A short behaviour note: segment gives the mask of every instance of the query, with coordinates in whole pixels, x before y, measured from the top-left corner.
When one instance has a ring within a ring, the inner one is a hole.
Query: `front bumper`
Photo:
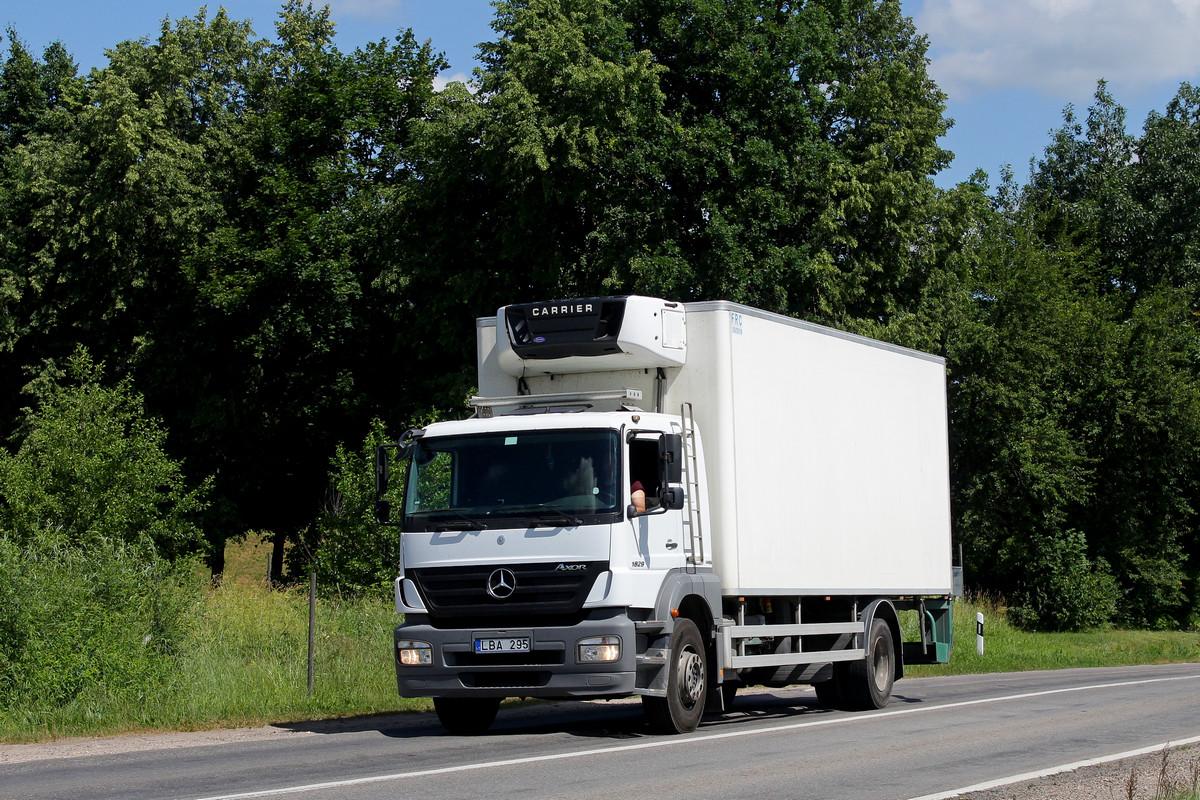
[[[401,697],[611,697],[633,694],[635,684],[637,639],[634,622],[620,609],[599,609],[577,624],[562,626],[487,628],[436,628],[424,622],[405,623],[395,629],[395,641],[415,640],[432,644],[432,664],[408,666],[396,661],[398,689]],[[617,661],[598,663],[576,663],[577,642],[586,638],[613,635],[621,638],[621,655]],[[476,654],[473,647],[476,637],[527,636],[532,637],[532,651],[527,653]]]

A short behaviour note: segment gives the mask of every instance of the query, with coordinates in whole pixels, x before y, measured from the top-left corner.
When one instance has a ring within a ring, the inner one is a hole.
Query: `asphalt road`
[[[807,687],[740,694],[731,712],[707,717],[696,733],[682,736],[655,736],[646,731],[637,702],[541,704],[502,710],[496,724],[486,736],[459,738],[445,734],[432,714],[398,715],[337,724],[301,724],[275,734],[224,743],[184,746],[169,737],[154,739],[148,749],[116,748],[116,752],[0,763],[0,799],[108,800],[250,798],[489,798],[603,798],[607,800],[630,798],[811,798],[815,800],[929,800],[984,783],[1173,742],[1200,739],[1200,664],[910,679],[898,682],[892,703],[883,711],[855,714],[823,710]]]

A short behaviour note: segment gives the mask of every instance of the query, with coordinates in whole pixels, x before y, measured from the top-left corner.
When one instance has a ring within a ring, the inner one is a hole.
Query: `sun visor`
[[[497,317],[497,332],[504,330],[507,336],[497,336],[498,364],[504,372],[514,377],[545,373],[557,374],[682,366],[686,357],[686,319],[682,304],[647,297],[631,296],[582,298],[511,305],[500,308]]]

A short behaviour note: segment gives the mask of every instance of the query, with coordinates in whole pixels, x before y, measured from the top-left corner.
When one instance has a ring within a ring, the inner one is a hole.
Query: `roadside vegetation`
[[[1137,800],[1144,797],[1153,800],[1200,800],[1200,753],[1190,747],[1177,750],[1167,749],[1159,755],[1157,772],[1147,780],[1139,772],[1138,765],[1134,765],[1126,782],[1124,797],[1128,800]]]
[[[321,597],[317,603],[314,690],[310,697],[307,690],[307,638],[308,598],[305,590],[270,588],[266,581],[270,546],[253,539],[229,547],[227,579],[217,588],[209,586],[201,570],[197,570],[177,619],[182,629],[171,653],[160,653],[147,680],[94,683],[49,703],[35,697],[0,709],[0,742],[32,742],[66,737],[281,724],[317,719],[432,709],[429,701],[398,698],[390,651],[392,630],[397,623],[391,599],[378,594],[353,598]],[[1032,633],[1012,626],[1002,605],[985,598],[961,601],[955,605],[955,647],[949,665],[910,667],[908,677],[1029,670],[1129,665],[1200,660],[1200,631],[1099,630],[1075,633]],[[141,631],[138,621],[124,618],[97,630],[97,637],[119,630]],[[975,646],[977,612],[985,613],[985,655],[978,656]],[[78,669],[105,669],[103,660],[77,664]],[[72,647],[97,647],[98,639],[71,642]]]
[[[0,742],[28,742],[75,736],[109,735],[139,731],[193,730],[244,726],[428,708],[427,701],[404,701],[397,696],[391,657],[391,632],[396,623],[392,601],[379,595],[349,599],[322,597],[316,605],[314,691],[309,697],[307,686],[308,597],[305,590],[270,587],[265,580],[270,547],[250,539],[230,547],[231,568],[224,582],[213,588],[198,566],[187,579],[170,651],[154,651],[141,632],[153,620],[148,608],[97,626],[92,635],[67,641],[50,630],[39,655],[46,660],[46,670],[39,675],[43,683],[59,686],[62,680],[49,681],[46,674],[56,669],[92,677],[52,697],[31,689],[0,708]],[[126,671],[112,668],[136,651],[146,652],[141,680],[117,680]],[[47,599],[42,612],[52,616],[58,608]],[[70,650],[75,653],[69,666],[61,664]],[[94,608],[97,619],[103,619],[103,610]]]
[[[906,677],[989,673],[1200,661],[1200,631],[1157,631],[1104,628],[1078,632],[1033,632],[1014,625],[1005,606],[994,598],[974,597],[956,602],[954,609],[954,644],[950,664],[906,667]],[[976,613],[984,613],[984,655],[978,655],[976,648]],[[905,639],[916,639],[915,626],[905,631]]]

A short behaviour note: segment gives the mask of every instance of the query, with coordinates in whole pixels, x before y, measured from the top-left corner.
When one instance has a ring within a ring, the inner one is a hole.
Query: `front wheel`
[[[501,698],[459,698],[437,697],[432,700],[439,720],[449,733],[460,735],[474,735],[483,733],[490,727],[496,716],[501,702]]]
[[[669,643],[670,653],[666,698],[642,696],[644,712],[652,729],[661,733],[687,733],[696,729],[704,712],[708,685],[708,664],[703,640],[696,625],[690,619],[677,619]]]

